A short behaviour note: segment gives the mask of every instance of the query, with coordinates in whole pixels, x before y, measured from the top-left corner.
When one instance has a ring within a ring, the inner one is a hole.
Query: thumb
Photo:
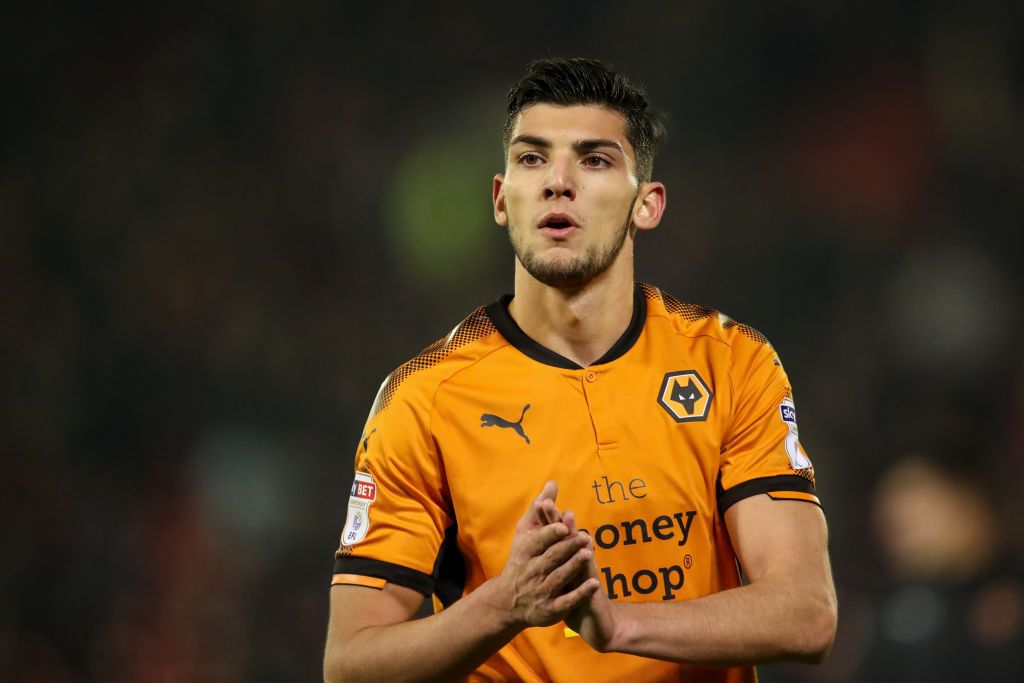
[[[517,531],[529,531],[544,526],[547,522],[543,509],[544,500],[550,500],[554,501],[557,496],[558,488],[557,483],[553,481],[547,481],[539,495],[534,499],[517,524]]]
[[[558,484],[553,480],[548,480],[545,484],[536,500],[539,502],[548,499],[555,502],[558,492]]]

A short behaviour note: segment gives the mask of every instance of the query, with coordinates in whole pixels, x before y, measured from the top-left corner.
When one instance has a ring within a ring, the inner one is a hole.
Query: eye
[[[537,154],[532,152],[528,152],[520,155],[518,161],[521,165],[528,166],[536,166],[543,162],[543,158]]]
[[[584,165],[591,168],[604,168],[610,166],[610,162],[606,157],[594,154],[586,157],[583,161]]]

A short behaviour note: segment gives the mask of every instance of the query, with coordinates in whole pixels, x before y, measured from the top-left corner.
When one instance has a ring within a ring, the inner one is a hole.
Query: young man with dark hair
[[[335,566],[325,664],[326,681],[390,680],[557,681],[753,681],[756,662],[790,659],[819,662],[829,650],[835,632],[836,604],[827,555],[825,522],[814,492],[813,468],[799,441],[791,387],[776,353],[760,333],[708,308],[686,304],[632,277],[635,232],[656,228],[666,207],[665,187],[650,176],[662,129],[643,91],[595,59],[536,61],[510,92],[504,139],[506,168],[493,180],[494,219],[507,229],[515,252],[515,293],[479,310],[384,380],[356,452],[356,474]],[[436,614],[414,620],[424,596],[433,594]],[[749,583],[742,585],[736,562],[741,562]]]

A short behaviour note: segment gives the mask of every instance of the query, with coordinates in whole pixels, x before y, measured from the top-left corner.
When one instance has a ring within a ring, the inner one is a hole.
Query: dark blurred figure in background
[[[1008,555],[1001,517],[993,497],[993,487],[986,484],[970,449],[955,442],[928,452],[908,454],[897,461],[878,482],[873,503],[873,522],[889,569],[867,624],[867,650],[858,679],[865,681],[955,681],[1018,682],[1024,680],[1024,582],[1020,570]]]

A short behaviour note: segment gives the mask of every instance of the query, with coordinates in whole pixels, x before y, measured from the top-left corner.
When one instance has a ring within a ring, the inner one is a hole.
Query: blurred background
[[[814,460],[827,516],[842,618],[835,650],[824,667],[762,666],[762,681],[955,680],[962,665],[985,681],[1014,675],[1024,646],[1024,595],[1020,570],[1024,468],[1024,351],[1021,346],[1024,212],[1024,11],[1018,2],[807,1],[787,3],[353,3],[301,0],[289,3],[22,3],[0,9],[0,49],[5,98],[0,175],[0,334],[4,516],[0,578],[0,678],[7,681],[318,681],[331,573],[362,424],[382,377],[471,312],[511,289],[513,256],[489,206],[491,176],[500,169],[504,93],[533,57],[602,57],[643,85],[668,118],[670,138],[654,168],[670,192],[666,221],[637,242],[638,276],[685,300],[714,307],[763,331],[778,348],[796,390],[804,444]]]

